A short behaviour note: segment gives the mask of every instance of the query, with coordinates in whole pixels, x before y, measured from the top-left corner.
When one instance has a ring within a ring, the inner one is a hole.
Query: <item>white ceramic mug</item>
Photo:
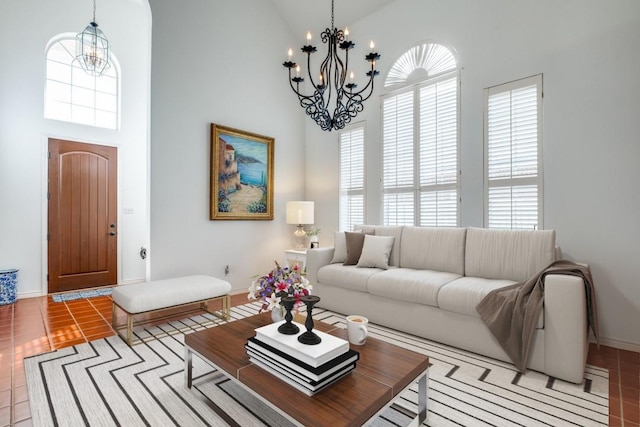
[[[346,316],[347,325],[347,329],[349,342],[355,345],[361,345],[365,344],[367,338],[368,332],[368,319],[362,316],[356,315]]]

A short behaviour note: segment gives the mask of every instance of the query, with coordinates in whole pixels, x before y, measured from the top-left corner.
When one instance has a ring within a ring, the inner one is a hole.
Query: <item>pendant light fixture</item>
[[[349,70],[348,53],[355,45],[349,38],[348,29],[339,30],[334,27],[334,0],[331,4],[331,27],[324,30],[321,34],[321,41],[327,44],[328,50],[315,81],[311,71],[311,55],[317,51],[316,47],[311,44],[311,33],[307,34],[307,44],[301,48],[302,52],[307,55],[307,70],[309,82],[314,92],[309,95],[303,94],[299,84],[305,80],[301,76],[300,66],[293,61],[293,51],[289,49],[289,58],[282,65],[289,70],[289,80],[291,88],[298,97],[300,104],[306,112],[323,130],[327,131],[343,129],[364,107],[362,103],[370,97],[373,91],[373,80],[379,73],[375,68],[375,63],[381,56],[374,51],[373,41],[370,45],[370,52],[364,57],[370,64],[370,69],[366,74],[368,78],[367,84],[359,91],[354,91],[357,86],[353,81],[354,73]],[[338,49],[344,50],[344,61],[338,54]],[[347,76],[349,72],[349,81],[347,84]]]
[[[110,45],[105,35],[98,27],[95,16],[96,14],[96,0],[93,0],[93,19],[87,27],[80,33],[76,37],[76,59],[84,71],[91,75],[98,76],[103,75],[110,66]]]

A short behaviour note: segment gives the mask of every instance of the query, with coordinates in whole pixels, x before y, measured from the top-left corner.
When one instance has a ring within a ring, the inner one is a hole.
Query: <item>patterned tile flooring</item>
[[[0,306],[0,426],[28,426],[32,425],[23,364],[24,357],[114,335],[111,325],[111,296],[105,296],[58,303],[53,302],[51,296],[17,300],[14,304]],[[640,427],[640,353],[603,346],[599,349],[592,344],[589,351],[588,363],[610,369],[610,413],[609,422],[610,426]],[[246,294],[232,295],[232,305],[239,305],[246,302]],[[167,315],[175,314],[168,310]]]

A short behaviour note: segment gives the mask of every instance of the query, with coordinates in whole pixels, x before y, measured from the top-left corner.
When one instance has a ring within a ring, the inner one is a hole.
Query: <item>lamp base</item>
[[[296,231],[294,232],[294,236],[295,240],[294,247],[295,250],[302,251],[306,249],[306,235],[303,224],[300,224],[296,226]]]

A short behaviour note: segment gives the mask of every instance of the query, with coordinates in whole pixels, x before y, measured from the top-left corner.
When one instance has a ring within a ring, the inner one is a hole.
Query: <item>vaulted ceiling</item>
[[[293,33],[303,38],[308,30],[317,35],[326,28],[330,27],[331,23],[331,0],[271,0],[279,12],[292,29]],[[335,26],[338,28],[343,28],[373,13],[387,5],[394,2],[396,0],[335,0],[334,12],[335,18]]]

